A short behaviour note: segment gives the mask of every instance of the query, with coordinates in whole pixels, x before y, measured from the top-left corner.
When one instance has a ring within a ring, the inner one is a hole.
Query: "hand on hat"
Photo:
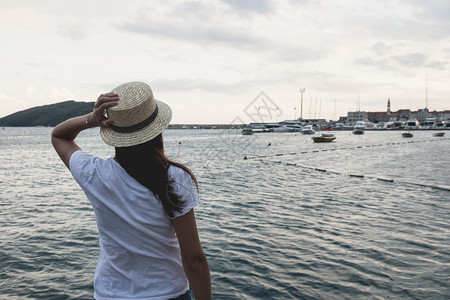
[[[87,122],[90,125],[95,127],[98,126],[107,127],[112,124],[113,120],[109,119],[105,115],[105,110],[110,107],[117,105],[119,100],[119,95],[112,93],[107,93],[105,94],[101,94],[97,100],[94,106],[93,112],[89,116]]]

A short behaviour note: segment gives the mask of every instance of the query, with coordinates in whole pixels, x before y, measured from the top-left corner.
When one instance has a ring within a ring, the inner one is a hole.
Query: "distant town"
[[[315,128],[330,128],[336,130],[353,130],[356,125],[364,127],[366,129],[379,129],[377,130],[390,129],[450,129],[450,110],[436,111],[431,111],[427,108],[419,109],[415,111],[408,109],[400,109],[397,111],[391,111],[391,106],[390,99],[388,99],[386,111],[373,112],[359,111],[348,112],[346,116],[342,116],[337,120],[315,119],[305,119],[300,118],[293,120],[286,120],[279,122],[253,122],[246,124],[171,124],[169,128],[176,129],[227,129],[234,128],[238,129],[248,127],[256,129],[276,129],[281,130],[281,128],[290,129],[296,129],[307,126]]]
[[[419,128],[442,128],[450,126],[450,110],[436,111],[431,111],[427,108],[417,110],[416,112],[409,109],[401,109],[397,111],[391,111],[390,99],[388,99],[386,111],[376,112],[366,112],[364,111],[348,112],[346,117],[342,117],[335,123],[340,123],[349,126],[354,126],[359,121],[365,122],[366,127],[387,128],[395,128],[408,127],[412,129]]]

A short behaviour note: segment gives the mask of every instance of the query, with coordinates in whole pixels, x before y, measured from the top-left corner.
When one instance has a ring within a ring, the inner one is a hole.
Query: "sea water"
[[[359,137],[346,131],[335,132],[336,140],[332,143],[314,144],[310,136],[294,133],[265,133],[243,136],[236,130],[167,130],[164,134],[167,155],[191,168],[199,180],[201,203],[195,210],[200,237],[210,266],[214,299],[450,299],[450,191],[438,187],[450,186],[450,131],[442,138],[432,137],[432,131],[415,131],[412,139],[401,138],[401,131],[368,131]],[[0,264],[0,299],[92,299],[94,271],[99,250],[94,215],[88,201],[52,148],[50,141],[50,128],[6,128],[0,131]],[[77,140],[82,149],[104,158],[113,156],[113,149],[103,144],[96,128],[81,133]]]

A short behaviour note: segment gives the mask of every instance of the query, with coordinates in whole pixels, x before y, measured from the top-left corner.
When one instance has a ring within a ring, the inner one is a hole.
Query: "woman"
[[[139,82],[131,82],[119,86],[109,93],[100,95],[91,113],[64,121],[54,128],[51,135],[54,148],[83,190],[94,208],[99,234],[100,252],[94,279],[94,298],[98,300],[107,299],[190,299],[188,288],[190,284],[196,299],[211,299],[211,285],[208,264],[199,240],[193,208],[198,204],[198,197],[192,183],[197,184],[194,175],[183,165],[171,161],[164,155],[162,133],[168,126],[172,115],[170,107],[164,103],[154,99],[151,89],[147,84]],[[102,140],[107,144],[115,147],[116,153],[115,157],[104,160],[82,151],[74,140],[82,130],[99,126]]]

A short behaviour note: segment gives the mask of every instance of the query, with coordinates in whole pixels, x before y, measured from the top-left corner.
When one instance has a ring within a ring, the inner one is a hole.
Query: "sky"
[[[129,81],[144,81],[150,85],[156,98],[169,104],[173,111],[172,124],[223,124],[279,121],[301,117],[334,120],[350,111],[385,111],[389,98],[392,112],[403,108],[415,110],[427,107],[431,110],[450,110],[450,1],[446,0],[240,0],[157,1],[49,0],[0,0],[0,58],[0,117],[33,107],[70,100],[81,101],[95,101],[99,95]]]

